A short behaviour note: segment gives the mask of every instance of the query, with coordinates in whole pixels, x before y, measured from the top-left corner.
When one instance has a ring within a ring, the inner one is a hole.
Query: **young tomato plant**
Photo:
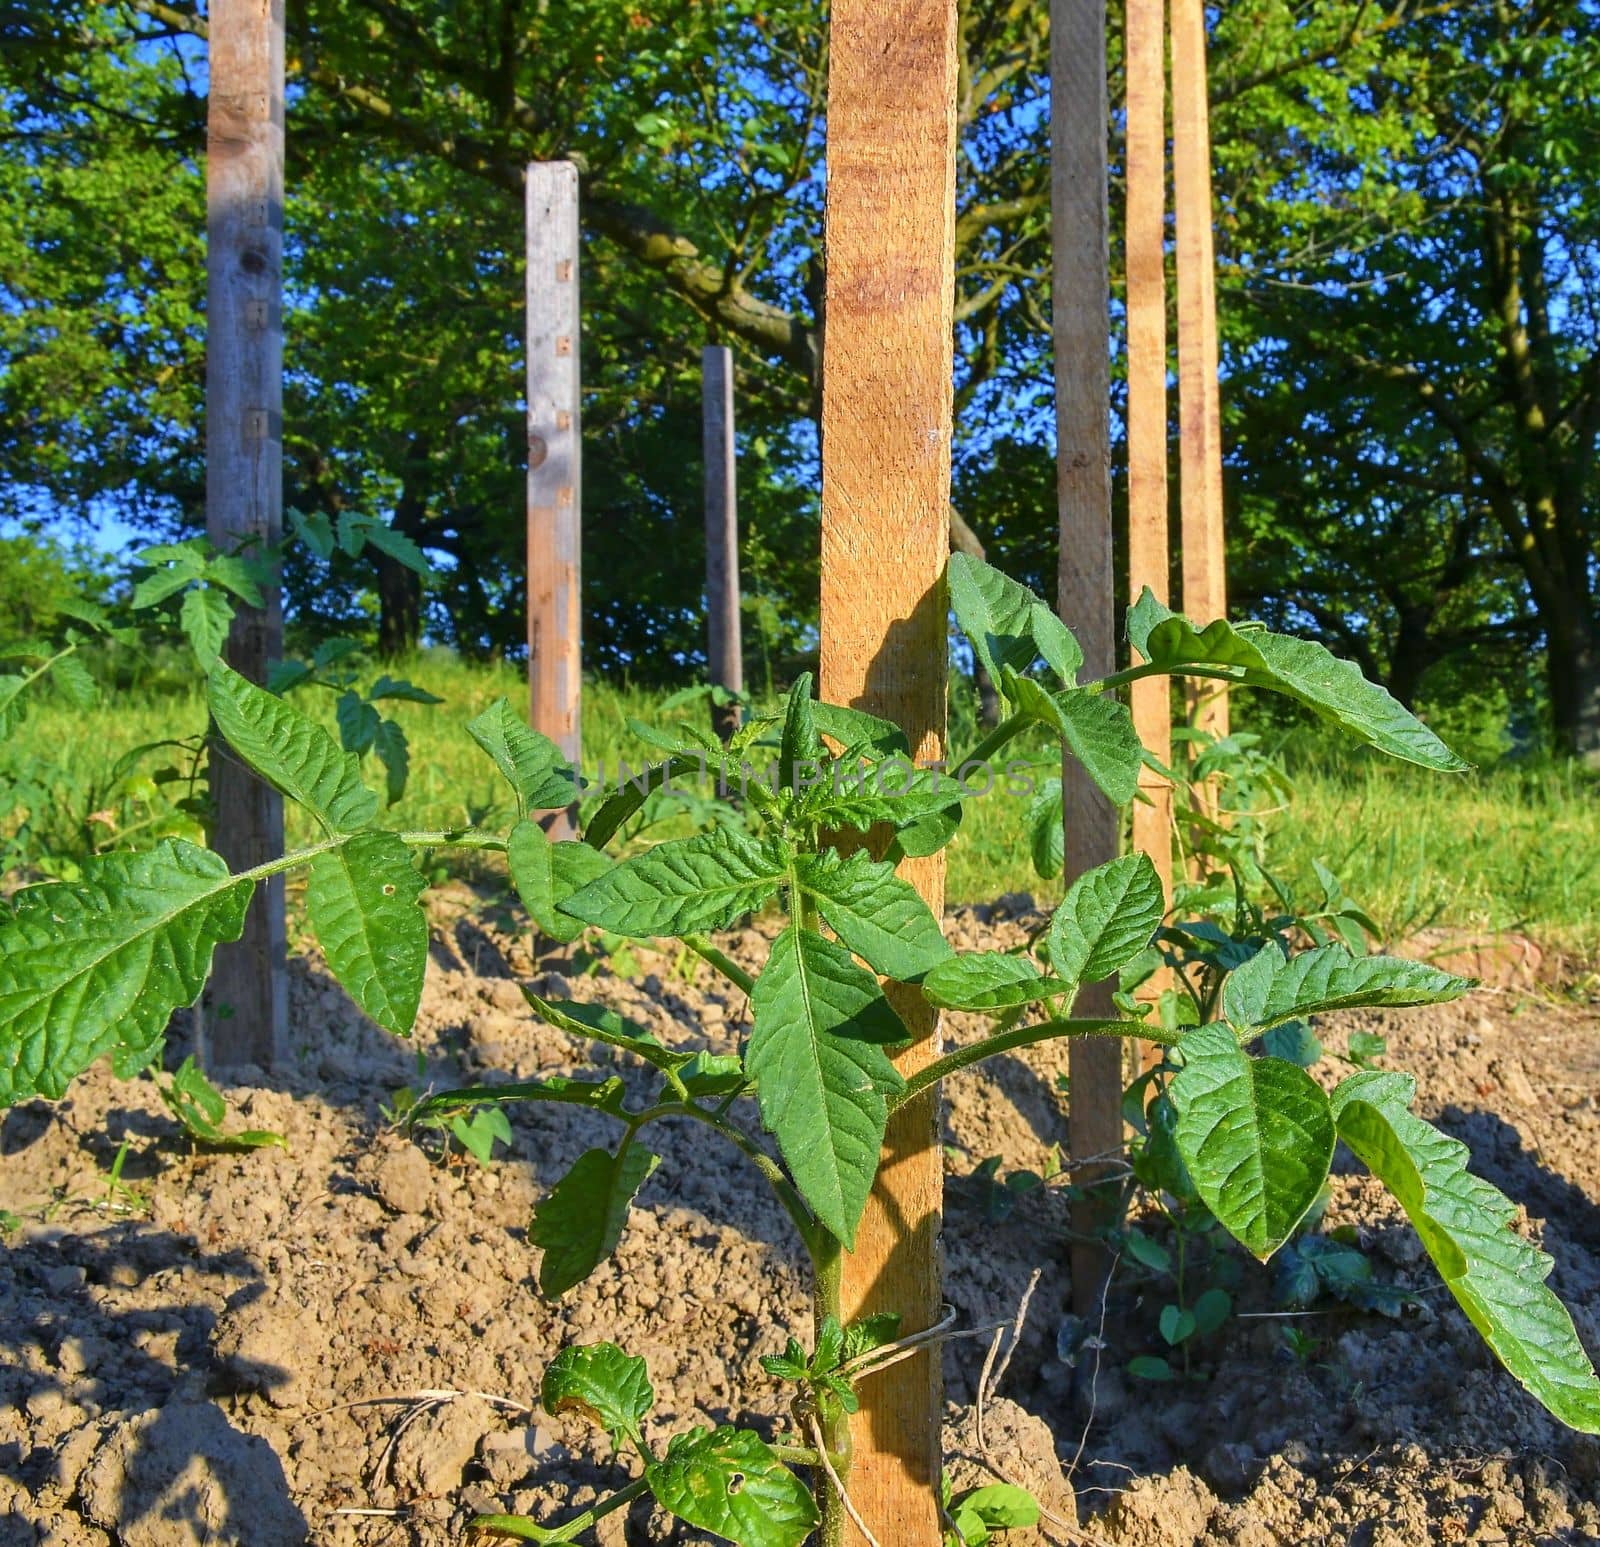
[[[1200,630],[1143,595],[1128,615],[1135,664],[1104,681],[1078,682],[1083,657],[1072,634],[1037,597],[984,564],[958,555],[949,566],[957,618],[1011,712],[950,774],[913,766],[900,729],[859,711],[814,702],[802,677],[779,714],[753,718],[713,753],[693,734],[661,747],[663,762],[600,801],[578,840],[551,842],[536,818],[578,800],[578,775],[501,700],[466,728],[509,781],[518,817],[507,830],[393,831],[378,827],[379,797],[362,783],[357,759],[296,710],[217,664],[208,678],[211,716],[235,753],[316,817],[323,835],[302,851],[234,875],[210,850],[179,841],[93,859],[80,882],[24,889],[0,925],[0,1102],[61,1094],[75,1074],[104,1055],[125,1075],[156,1059],[170,1012],[198,996],[216,942],[238,937],[253,886],[272,873],[305,866],[308,922],[341,984],[377,1023],[403,1036],[415,1020],[428,948],[415,851],[454,845],[504,852],[515,888],[543,932],[563,940],[589,927],[625,937],[678,939],[749,995],[754,1024],[738,1056],[686,1055],[605,1007],[528,1001],[547,1022],[640,1059],[657,1083],[640,1104],[615,1076],[493,1084],[432,1095],[411,1110],[418,1123],[531,1101],[582,1106],[615,1120],[616,1143],[584,1153],[537,1206],[530,1229],[545,1294],[563,1295],[616,1247],[633,1197],[658,1162],[644,1138],[660,1119],[690,1119],[737,1150],[773,1190],[813,1263],[815,1312],[810,1351],[797,1342],[768,1369],[791,1388],[791,1429],[775,1443],[733,1426],[688,1431],[653,1449],[642,1429],[652,1398],[644,1363],[605,1343],[562,1351],[543,1382],[546,1408],[580,1414],[638,1453],[643,1472],[608,1500],[557,1527],[500,1515],[483,1524],[530,1541],[571,1542],[600,1515],[645,1492],[690,1524],[748,1547],[795,1547],[815,1530],[829,1547],[843,1539],[850,1471],[849,1418],[859,1382],[895,1353],[892,1321],[841,1325],[840,1256],[853,1246],[891,1112],[941,1080],[1007,1049],[1069,1036],[1140,1036],[1172,1049],[1173,1141],[1196,1191],[1223,1227],[1262,1259],[1285,1242],[1322,1187],[1338,1137],[1396,1193],[1457,1299],[1510,1371],[1566,1423],[1600,1430],[1600,1388],[1565,1310],[1542,1283],[1550,1262],[1507,1227],[1512,1205],[1465,1169],[1465,1150],[1413,1114],[1407,1076],[1359,1070],[1329,1095],[1292,1062],[1250,1050],[1271,1029],[1336,1007],[1422,1004],[1456,997],[1470,985],[1432,967],[1327,945],[1290,959],[1270,942],[1228,974],[1202,1022],[1191,1026],[1069,1016],[1080,986],[1116,975],[1151,944],[1168,907],[1148,858],[1130,853],[1077,878],[1050,923],[1043,967],[1023,956],[952,952],[936,919],[892,862],[942,847],[1009,741],[1034,724],[1046,726],[1115,802],[1132,800],[1143,752],[1115,689],[1139,676],[1186,673],[1287,693],[1360,740],[1421,765],[1449,771],[1460,761],[1388,695],[1313,643],[1217,621]],[[605,850],[651,792],[714,761],[722,783],[740,786],[749,817],[615,861]],[[888,1055],[908,1035],[883,990],[884,979],[917,986],[930,1004],[996,1014],[998,1029],[903,1079]],[[775,903],[785,919],[757,976],[725,958],[709,935]],[[884,849],[834,847],[840,831],[877,836]]]

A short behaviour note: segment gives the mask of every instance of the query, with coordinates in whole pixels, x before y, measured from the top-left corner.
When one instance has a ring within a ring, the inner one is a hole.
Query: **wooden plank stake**
[[[219,551],[232,552],[249,543],[273,549],[282,534],[282,308],[284,21],[282,0],[211,0],[207,148],[208,312],[206,534]],[[197,1027],[201,1061],[216,1065],[256,1064],[265,1070],[288,1056],[284,877],[277,875],[257,889],[240,942],[219,947]],[[236,871],[283,855],[283,799],[213,738],[210,780],[215,812],[211,842]],[[276,576],[265,588],[265,608],[238,607],[225,652],[231,666],[257,683],[264,682],[269,662],[282,655],[281,600]]]
[[[732,692],[743,693],[743,680],[733,399],[734,377],[731,350],[725,346],[706,345],[702,352],[703,382],[703,442],[705,469],[706,591],[709,681]],[[712,708],[712,726],[725,743],[739,724],[739,709],[733,705]]]
[[[530,707],[531,725],[555,742],[575,767],[580,761],[581,645],[581,458],[579,375],[580,342],[578,172],[571,162],[529,163],[526,174],[526,313],[528,473],[527,496],[527,580]],[[573,836],[575,812],[559,813],[548,825],[553,839]]]
[[[1126,0],[1125,37],[1127,112],[1125,173],[1128,342],[1128,559],[1130,600],[1146,586],[1165,604],[1169,594],[1167,459],[1167,362],[1164,238],[1165,184],[1165,32],[1163,0]],[[1141,799],[1133,810],[1133,847],[1150,855],[1169,899],[1172,885],[1171,787],[1148,769],[1140,771]],[[1135,681],[1130,692],[1134,723],[1143,744],[1165,767],[1171,764],[1170,691],[1167,678],[1158,676]]]
[[[1206,70],[1206,42],[1203,0],[1172,0],[1171,20],[1174,194],[1178,309],[1181,540],[1183,612],[1200,626],[1227,614],[1214,240]],[[1190,678],[1185,685],[1190,723],[1214,736],[1227,735],[1229,716],[1225,686]]]
[[[1084,648],[1084,678],[1107,676],[1117,668],[1110,476],[1107,149],[1108,106],[1104,0],[1051,0],[1053,329],[1056,393],[1059,546],[1058,611]],[[1081,1038],[1069,1045],[1069,1145],[1075,1185],[1090,1185],[1103,1170],[1082,1165],[1086,1158],[1114,1153],[1122,1146],[1122,1044],[1111,1038]],[[1117,856],[1120,832],[1119,814],[1074,758],[1062,765],[1066,881]],[[1107,1200],[1090,1191],[1074,1206],[1071,1269],[1073,1309],[1082,1316],[1094,1312],[1109,1258],[1094,1234],[1108,1219]],[[1114,1013],[1109,982],[1083,990],[1073,1013],[1110,1018]]]
[[[945,725],[950,454],[955,176],[956,0],[835,0],[830,27],[825,348],[822,397],[821,696],[868,710],[903,726],[918,763],[942,757]],[[881,1308],[900,1313],[902,1336],[931,1326],[940,1316],[939,1243],[943,1194],[936,1091],[898,1111],[886,1136],[882,1167],[852,1252],[843,1260],[841,1306],[846,1321]],[[934,1543],[940,1535],[936,1496],[940,1468],[941,1364],[937,1349],[906,1360],[862,1385],[862,1410],[853,1421],[852,1496],[880,1543]],[[907,1073],[938,1056],[939,1024],[914,990],[894,1000],[916,1041],[897,1061]],[[902,870],[937,912],[942,911],[943,855],[904,863]]]

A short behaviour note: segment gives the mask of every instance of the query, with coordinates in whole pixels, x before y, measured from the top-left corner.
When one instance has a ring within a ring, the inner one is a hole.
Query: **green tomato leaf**
[[[835,762],[824,778],[802,792],[796,814],[823,829],[849,828],[863,832],[881,823],[903,831],[932,820],[927,843],[918,847],[917,853],[934,853],[947,839],[959,822],[959,786],[951,776],[932,769],[918,769],[904,756],[892,756],[880,762],[864,762],[858,767],[846,762]]]
[[[159,1094],[192,1141],[209,1149],[238,1152],[246,1152],[265,1147],[289,1148],[282,1134],[261,1130],[249,1130],[227,1133],[222,1126],[226,1113],[226,1100],[204,1075],[190,1055],[173,1075],[168,1085],[158,1085]]]
[[[810,1492],[754,1432],[724,1425],[714,1429],[694,1429],[674,1437],[665,1456],[647,1466],[645,1476],[651,1492],[664,1509],[696,1528],[710,1532],[742,1547],[800,1547],[819,1521]]]
[[[1222,1011],[1227,1020],[1241,1031],[1262,1030],[1313,1014],[1358,1007],[1401,1007],[1444,1002],[1458,998],[1473,986],[1472,982],[1423,963],[1385,956],[1355,956],[1342,944],[1332,944],[1285,957],[1280,947],[1271,943],[1230,975],[1223,988]]]
[[[956,1508],[975,1514],[989,1530],[1029,1529],[1038,1523],[1041,1514],[1040,1507],[1032,1495],[1023,1488],[1011,1484],[999,1483],[979,1487],[963,1493],[955,1500]]]
[[[194,1003],[206,981],[215,944],[239,939],[254,883],[233,879],[220,856],[175,838],[142,852],[94,856],[82,861],[81,880],[26,887],[15,894],[9,915],[0,911],[0,1107],[37,1094],[59,1100],[71,1080],[100,1057],[113,1052],[121,1065],[139,1067],[159,1046],[172,1011]]]
[[[1062,781],[1057,777],[1049,777],[1039,785],[1030,802],[1026,818],[1032,861],[1037,874],[1043,879],[1052,879],[1061,873],[1064,863],[1064,827],[1062,801]]]
[[[375,681],[367,695],[369,702],[376,702],[385,699],[393,699],[422,704],[440,704],[446,700],[421,688],[405,679],[394,679],[384,673]]]
[[[541,1384],[541,1404],[551,1417],[572,1412],[605,1431],[619,1448],[625,1438],[638,1438],[642,1420],[654,1404],[655,1397],[644,1358],[628,1355],[611,1342],[573,1346],[562,1349],[547,1368]]]
[[[374,742],[374,749],[385,772],[385,804],[391,807],[403,797],[409,773],[409,746],[405,733],[399,724],[392,720],[382,720],[377,729]]]
[[[630,1142],[615,1156],[603,1148],[587,1150],[535,1209],[527,1237],[545,1252],[538,1273],[541,1292],[549,1299],[557,1299],[592,1274],[617,1246],[633,1197],[659,1163],[660,1157]]]
[[[1198,1336],[1208,1336],[1219,1329],[1231,1313],[1232,1299],[1224,1289],[1212,1287],[1202,1291],[1191,1308],[1195,1324],[1194,1333]]]
[[[1035,681],[1008,671],[1001,684],[1006,697],[1025,715],[1058,735],[1094,782],[1114,805],[1125,805],[1134,798],[1144,753],[1126,705],[1092,689],[1070,689],[1052,694]]]
[[[879,974],[900,981],[912,981],[952,955],[936,917],[912,886],[896,874],[892,865],[875,861],[864,849],[845,856],[834,850],[797,856],[794,873],[799,890],[814,900],[822,916],[842,941]]]
[[[841,749],[864,748],[878,758],[894,755],[910,757],[909,743],[903,731],[891,722],[857,709],[818,702],[811,705],[811,714],[815,730],[835,741]]]
[[[1545,1283],[1554,1262],[1513,1229],[1514,1205],[1498,1189],[1467,1171],[1468,1149],[1410,1112],[1416,1084],[1409,1076],[1367,1071],[1345,1079],[1333,1094],[1339,1137],[1401,1203],[1445,1283],[1473,1325],[1507,1369],[1556,1419],[1584,1433],[1600,1433],[1600,1382],[1563,1305]]]
[[[428,954],[428,923],[417,901],[427,885],[413,863],[410,849],[398,837],[387,833],[361,834],[311,860],[306,893],[308,920],[334,975],[356,1003],[376,1023],[396,1035],[409,1036],[419,1007]]]
[[[1149,945],[1164,917],[1165,902],[1160,879],[1149,857],[1141,853],[1124,856],[1085,872],[1074,881],[1052,919],[1047,942],[1048,955],[1055,972],[1068,983],[1095,983],[1115,974]]]
[[[1325,1093],[1301,1068],[1274,1058],[1248,1058],[1228,1026],[1209,1024],[1186,1033],[1177,1044],[1185,1062],[1170,1086],[1169,1097],[1177,1113],[1175,1141],[1196,1190],[1220,1221],[1257,1259],[1265,1260],[1287,1239],[1316,1199],[1327,1176],[1335,1144],[1333,1116]]]
[[[781,738],[778,775],[780,790],[795,792],[798,765],[802,763],[817,765],[823,760],[823,748],[813,720],[811,691],[813,679],[811,673],[805,672],[797,678],[789,692]]]
[[[995,952],[958,954],[935,965],[922,980],[921,988],[930,1004],[943,1008],[992,1012],[1029,1004],[1068,990],[1071,985],[1043,977],[1028,957]]]
[[[821,1222],[849,1247],[876,1172],[887,1119],[886,1096],[902,1087],[902,1080],[880,1044],[904,1040],[906,1033],[875,981],[843,948],[813,931],[791,926],[778,936],[750,998],[755,1019],[746,1054],[746,1070],[756,1080],[763,1123],[775,1135],[792,1177]]]
[[[949,596],[958,623],[972,645],[975,655],[998,685],[1003,671],[1026,672],[1040,655],[1068,688],[1073,685],[1084,657],[1072,633],[1039,597],[989,564],[962,553],[954,553],[948,563]]]
[[[55,661],[50,674],[50,680],[73,707],[83,711],[93,708],[99,699],[99,686],[79,655],[63,655]]]
[[[583,842],[597,849],[603,847],[625,822],[639,810],[650,793],[666,784],[670,779],[704,771],[704,759],[702,753],[675,755],[665,764],[655,765],[641,772],[637,779],[630,779],[613,795],[605,800],[589,819],[584,831]]]
[[[526,724],[503,697],[467,724],[468,733],[496,764],[513,789],[520,817],[532,811],[565,809],[578,799],[578,786],[574,772],[555,743]]]
[[[179,613],[180,626],[194,651],[203,671],[209,672],[217,664],[226,643],[234,614],[232,605],[222,590],[208,587],[190,589],[184,596]]]
[[[621,1079],[614,1076],[600,1081],[571,1079],[563,1076],[550,1076],[541,1080],[462,1088],[435,1093],[411,1106],[405,1115],[408,1126],[434,1122],[477,1107],[510,1105],[533,1101],[544,1101],[582,1106],[626,1120],[625,1090]]]
[[[377,813],[378,797],[361,782],[357,757],[340,749],[323,729],[282,700],[260,689],[219,661],[208,676],[208,704],[219,730],[235,752],[254,770],[283,793],[300,802],[334,833],[353,833],[367,826]]]
[[[612,860],[586,843],[573,841],[552,842],[537,822],[522,819],[513,829],[508,840],[507,859],[511,878],[521,901],[540,931],[553,940],[564,944],[575,940],[584,928],[583,922],[562,911],[560,905],[584,887],[612,868]]]
[[[1339,659],[1317,643],[1256,628],[1241,629],[1219,619],[1201,630],[1160,604],[1147,588],[1129,610],[1127,630],[1130,643],[1147,661],[1174,672],[1188,665],[1212,665],[1232,668],[1232,679],[1245,685],[1280,692],[1306,705],[1323,719],[1396,758],[1441,771],[1462,771],[1469,766],[1380,686],[1367,681],[1353,663]]]
[[[622,935],[637,937],[671,936],[730,927],[742,916],[760,909],[787,876],[788,855],[774,842],[761,843],[735,828],[721,827],[696,837],[664,843],[614,866],[559,904],[572,917]]]
[[[336,705],[336,718],[343,750],[361,756],[374,747],[381,720],[380,712],[352,690],[346,690],[338,699]]]

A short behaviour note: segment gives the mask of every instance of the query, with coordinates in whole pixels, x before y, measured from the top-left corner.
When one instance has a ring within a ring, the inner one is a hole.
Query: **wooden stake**
[[[703,439],[705,470],[706,588],[709,681],[732,692],[743,693],[743,680],[733,399],[734,377],[731,350],[725,346],[706,345],[702,352],[703,378]],[[725,743],[740,722],[737,706],[712,707],[712,725]]]
[[[1203,0],[1171,0],[1173,152],[1178,314],[1181,530],[1183,610],[1198,626],[1227,615],[1214,242],[1206,72],[1206,42]],[[1214,736],[1226,735],[1229,721],[1226,693],[1219,683],[1192,679],[1185,683],[1190,722]]]
[[[207,143],[207,536],[221,552],[276,547],[282,536],[282,308],[284,20],[282,0],[212,0],[209,16],[209,80]],[[201,1060],[214,1065],[256,1064],[265,1070],[288,1056],[284,878],[277,876],[258,887],[240,942],[219,947],[198,1024]],[[235,871],[279,858],[284,844],[283,800],[214,737],[211,756],[212,843]],[[238,607],[225,652],[231,666],[258,684],[282,651],[281,599],[275,575],[260,609]]]
[[[581,643],[581,464],[579,361],[580,356],[578,172],[570,162],[530,163],[526,174],[526,299],[528,451],[528,619],[530,716],[533,727],[552,739],[574,766],[580,761]],[[548,826],[553,838],[573,835],[575,813],[559,814]]]
[[[1110,485],[1107,146],[1108,113],[1104,0],[1051,0],[1053,325],[1056,393],[1059,546],[1058,611],[1084,648],[1086,680],[1116,671],[1115,586]],[[1077,1185],[1092,1183],[1099,1172],[1081,1165],[1086,1158],[1116,1152],[1122,1143],[1122,1047],[1115,1039],[1081,1038],[1069,1046],[1069,1146]],[[1066,881],[1117,856],[1120,832],[1119,814],[1074,758],[1062,764]],[[1108,1218],[1107,1199],[1090,1191],[1074,1206],[1071,1275],[1074,1311],[1089,1315],[1097,1304],[1109,1257],[1095,1234]],[[1079,1016],[1113,1016],[1110,982],[1084,989],[1073,1012]]]
[[[1128,558],[1130,598],[1136,599],[1146,585],[1165,604],[1169,593],[1167,480],[1166,319],[1164,242],[1165,168],[1164,0],[1126,0],[1127,129],[1125,166],[1128,345],[1128,459],[1129,469]],[[1133,810],[1133,846],[1150,856],[1170,898],[1172,871],[1170,784],[1147,769],[1140,776],[1141,799]],[[1171,764],[1170,693],[1167,678],[1156,676],[1133,683],[1130,704],[1140,741],[1165,767]]]
[[[955,0],[835,0],[830,28],[825,347],[822,396],[821,691],[824,698],[871,711],[903,726],[919,763],[943,756],[945,718],[952,344],[957,21]],[[842,1311],[847,1321],[880,1308],[900,1313],[902,1336],[930,1327],[940,1316],[939,1241],[943,1195],[937,1092],[900,1109],[886,1135],[882,1167],[852,1254],[843,1259]],[[848,1486],[870,1529],[885,1544],[939,1541],[940,1359],[934,1348],[863,1383]],[[894,996],[915,1042],[897,1061],[908,1073],[938,1056],[939,1024],[915,990]],[[943,858],[936,855],[901,867],[937,913],[943,905]]]

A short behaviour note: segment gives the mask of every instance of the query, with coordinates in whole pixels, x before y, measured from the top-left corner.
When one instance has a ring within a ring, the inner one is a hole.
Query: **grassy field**
[[[1393,941],[1429,924],[1527,931],[1542,942],[1590,961],[1600,950],[1600,781],[1568,765],[1502,766],[1448,778],[1316,741],[1285,752],[1295,791],[1291,806],[1274,819],[1272,864],[1292,884],[1308,883],[1314,858],[1326,863]],[[141,745],[200,734],[205,719],[199,691],[176,671],[113,695],[90,717],[45,694],[0,757],[0,793],[20,776],[26,798],[8,815],[0,811],[0,835],[15,833],[25,811],[24,854],[75,854],[152,834],[170,813],[171,783],[158,796],[147,776],[165,763],[181,762],[181,749],[159,748],[135,759],[132,771],[117,775],[118,760]],[[524,682],[517,669],[465,664],[448,654],[427,652],[392,673],[407,676],[446,700],[441,706],[389,704],[411,740],[411,782],[391,817],[406,828],[446,827],[505,814],[506,798],[499,776],[459,726],[502,694],[521,704]],[[949,897],[972,902],[1019,890],[1050,902],[1061,888],[1034,875],[1024,834],[1025,801],[999,792],[973,803],[949,854]],[[585,691],[584,770],[603,764],[612,782],[619,757],[638,765],[652,754],[628,729],[628,718],[661,724],[660,694],[598,683]],[[301,687],[293,701],[333,727],[333,693]],[[653,838],[689,831],[704,813],[680,808],[650,830]],[[292,811],[290,840],[310,838],[308,819]],[[381,787],[382,773],[374,764],[369,779]]]

